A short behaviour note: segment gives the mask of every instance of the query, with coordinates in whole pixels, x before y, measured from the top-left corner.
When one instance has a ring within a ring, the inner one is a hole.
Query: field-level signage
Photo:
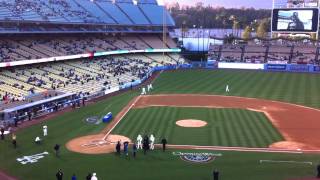
[[[221,154],[210,153],[188,152],[173,152],[172,154],[175,156],[180,156],[181,159],[188,162],[197,163],[208,163],[216,159],[216,157],[219,157],[223,155]]]
[[[44,152],[42,153],[36,154],[28,156],[24,156],[21,158],[17,158],[17,161],[24,165],[30,163],[30,164],[38,162],[39,160],[45,157],[45,155],[49,155],[49,153],[48,152]]]

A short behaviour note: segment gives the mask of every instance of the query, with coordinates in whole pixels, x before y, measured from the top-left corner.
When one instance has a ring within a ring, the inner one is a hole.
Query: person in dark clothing
[[[120,153],[121,149],[121,144],[119,140],[116,145],[116,152],[119,156],[121,152]]]
[[[134,143],[132,147],[133,152],[133,156],[135,159],[137,150],[137,145]]]
[[[63,178],[63,172],[60,170],[62,169],[58,170],[58,173],[57,171],[56,176],[57,180],[62,180]]]
[[[147,135],[146,135],[143,140],[143,145],[144,155],[146,155],[147,151],[148,149],[149,151],[149,139]]]
[[[31,111],[28,111],[28,120],[30,121],[32,116]]]
[[[320,164],[318,164],[317,167],[317,178],[320,178]]]
[[[55,154],[56,152],[56,157],[59,157],[60,146],[61,145],[57,144],[54,146]]]
[[[215,169],[213,172],[213,180],[219,180],[219,171]]]
[[[90,173],[88,173],[87,177],[86,175],[86,180],[91,180],[92,174]]]
[[[130,142],[126,141],[125,140],[124,145],[123,151],[124,149],[124,155],[128,156],[128,149],[129,143]]]
[[[165,152],[166,148],[167,141],[164,137],[161,142],[162,142],[162,146],[163,152]]]
[[[2,126],[0,130],[1,140],[4,140],[5,136],[4,138],[4,131],[5,131],[3,127]]]
[[[294,12],[290,19],[292,21],[288,23],[287,31],[288,30],[298,30],[302,31],[306,28],[304,28],[304,23],[300,20],[298,12]]]

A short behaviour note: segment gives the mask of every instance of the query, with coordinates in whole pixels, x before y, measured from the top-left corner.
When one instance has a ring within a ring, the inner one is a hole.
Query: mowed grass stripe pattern
[[[131,109],[128,113],[115,128],[112,133],[124,135],[135,141],[138,134],[145,135],[155,134],[157,144],[163,137],[167,138],[170,144],[187,145],[202,145],[244,147],[266,147],[275,142],[282,141],[283,137],[281,135],[274,127],[263,113],[250,111],[241,109],[221,109],[199,108],[165,107],[147,107],[149,108],[137,109]],[[188,128],[177,126],[176,121],[184,119],[195,119],[207,121],[208,125],[200,128]]]
[[[160,77],[155,80],[153,94],[208,94],[225,95],[269,99],[305,105],[306,106],[320,108],[320,95],[319,91],[320,87],[320,74],[314,74],[300,73],[278,72],[250,71],[244,70],[183,70],[179,71],[163,72]],[[229,94],[225,92],[225,87],[228,83],[230,90]]]

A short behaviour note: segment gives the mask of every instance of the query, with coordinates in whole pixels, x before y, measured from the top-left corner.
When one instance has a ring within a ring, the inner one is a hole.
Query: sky
[[[221,6],[227,8],[238,8],[245,7],[249,8],[252,7],[257,9],[266,8],[271,9],[272,7],[272,0],[158,0],[158,1],[160,4],[167,3],[179,2],[179,4],[194,5],[198,2],[202,2],[206,5],[217,6]]]

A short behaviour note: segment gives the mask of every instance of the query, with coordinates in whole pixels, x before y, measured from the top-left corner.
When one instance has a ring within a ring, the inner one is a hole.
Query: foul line
[[[312,162],[308,162],[294,161],[284,161],[270,160],[260,160],[259,163],[289,163],[300,164],[304,164],[313,165],[313,163]]]
[[[112,128],[111,126],[111,128],[106,134],[103,138],[102,140],[105,140],[109,135],[112,131],[119,123],[123,118],[131,109],[140,98],[141,96],[140,94],[135,100],[129,107],[125,112],[123,115],[122,113],[122,115],[119,119],[115,124]]]
[[[286,149],[281,149],[263,148],[257,148],[239,147],[233,147],[215,146],[205,146],[187,145],[168,145],[168,148],[176,149],[174,148],[181,149],[186,149],[205,150],[212,150],[225,151],[229,151],[248,152],[261,152],[280,153],[285,153],[298,154],[302,154],[305,152],[301,151]],[[157,144],[157,146],[160,146],[162,144]]]

